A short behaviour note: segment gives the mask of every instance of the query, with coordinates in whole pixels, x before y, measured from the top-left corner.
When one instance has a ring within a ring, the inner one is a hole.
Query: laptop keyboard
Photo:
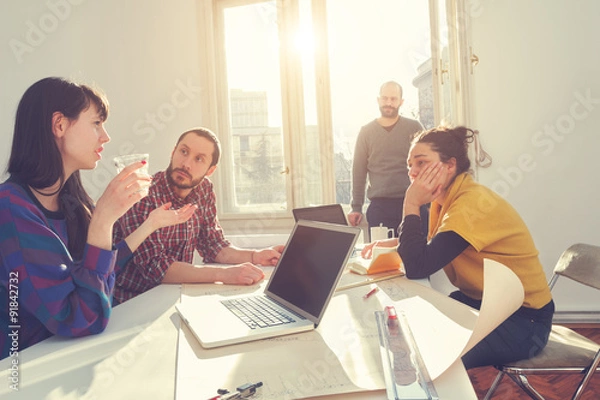
[[[295,319],[281,312],[272,305],[265,297],[259,296],[255,297],[248,297],[224,300],[221,301],[231,312],[243,321],[246,325],[252,329],[270,327],[295,322]],[[301,320],[305,318],[298,316]]]

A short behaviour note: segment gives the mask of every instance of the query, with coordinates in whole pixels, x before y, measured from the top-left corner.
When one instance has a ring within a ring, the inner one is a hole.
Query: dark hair
[[[74,83],[59,77],[49,77],[37,81],[26,90],[19,103],[16,114],[12,146],[7,171],[20,182],[36,189],[44,189],[60,181],[59,196],[60,210],[65,214],[68,236],[68,248],[74,259],[82,256],[87,237],[87,232],[94,204],[84,188],[77,170],[65,181],[62,157],[54,137],[52,126],[53,114],[60,111],[67,119],[76,120],[82,111],[87,110],[92,103],[96,106],[103,121],[108,118],[108,102],[102,93],[88,86]]]
[[[217,137],[213,132],[206,128],[201,127],[197,127],[187,131],[181,134],[176,144],[176,147],[187,134],[194,133],[199,136],[206,138],[214,144],[214,148],[212,156],[211,167],[218,164],[220,157],[221,150],[220,143]]]
[[[421,143],[426,143],[430,145],[432,150],[438,153],[442,162],[447,162],[452,158],[456,158],[456,163],[457,175],[461,173],[469,171],[471,164],[468,155],[468,144],[474,142],[476,133],[474,130],[461,126],[452,128],[443,126],[438,127],[416,133],[412,140],[412,144]]]

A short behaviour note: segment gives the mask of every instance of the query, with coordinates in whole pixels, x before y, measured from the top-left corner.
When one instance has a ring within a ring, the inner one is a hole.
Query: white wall
[[[596,40],[600,35],[600,2],[592,0],[568,1],[521,0],[483,1],[477,9],[472,9],[472,45],[480,60],[474,74],[475,128],[480,130],[484,146],[493,158],[492,168],[480,170],[479,179],[507,197],[523,217],[530,228],[548,276],[562,251],[572,244],[579,242],[600,245],[600,182],[599,178],[600,122],[600,54],[597,50]],[[591,289],[559,281],[555,294],[558,310],[600,310],[600,295]]]
[[[0,175],[4,173],[10,151],[14,116],[19,99],[28,86],[45,76],[61,76],[87,83],[95,83],[106,92],[111,106],[110,114],[106,126],[112,140],[106,147],[98,169],[83,174],[88,190],[93,197],[97,197],[115,174],[111,161],[114,155],[135,152],[150,152],[150,173],[166,168],[171,151],[180,133],[193,126],[201,125],[199,63],[196,0],[179,0],[175,2],[156,0],[123,1],[119,0],[21,0],[17,2],[3,2],[0,21],[0,141],[5,144],[0,147]]]

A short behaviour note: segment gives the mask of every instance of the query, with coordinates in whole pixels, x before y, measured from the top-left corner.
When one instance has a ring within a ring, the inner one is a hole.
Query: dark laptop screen
[[[273,274],[267,288],[268,292],[297,306],[315,317],[320,318],[337,282],[337,278],[344,266],[348,256],[353,248],[358,232],[357,228],[314,222],[304,222],[300,221],[297,225]]]
[[[303,219],[305,220],[325,222],[344,225],[347,225],[347,221],[343,210],[341,204],[332,204],[328,205],[317,206],[293,209],[292,212],[296,221]]]

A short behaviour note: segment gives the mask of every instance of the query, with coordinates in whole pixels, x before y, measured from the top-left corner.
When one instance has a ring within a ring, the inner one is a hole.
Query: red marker
[[[363,296],[363,299],[367,299],[373,295],[379,290],[378,287],[374,287],[373,289],[368,292],[368,293]]]

